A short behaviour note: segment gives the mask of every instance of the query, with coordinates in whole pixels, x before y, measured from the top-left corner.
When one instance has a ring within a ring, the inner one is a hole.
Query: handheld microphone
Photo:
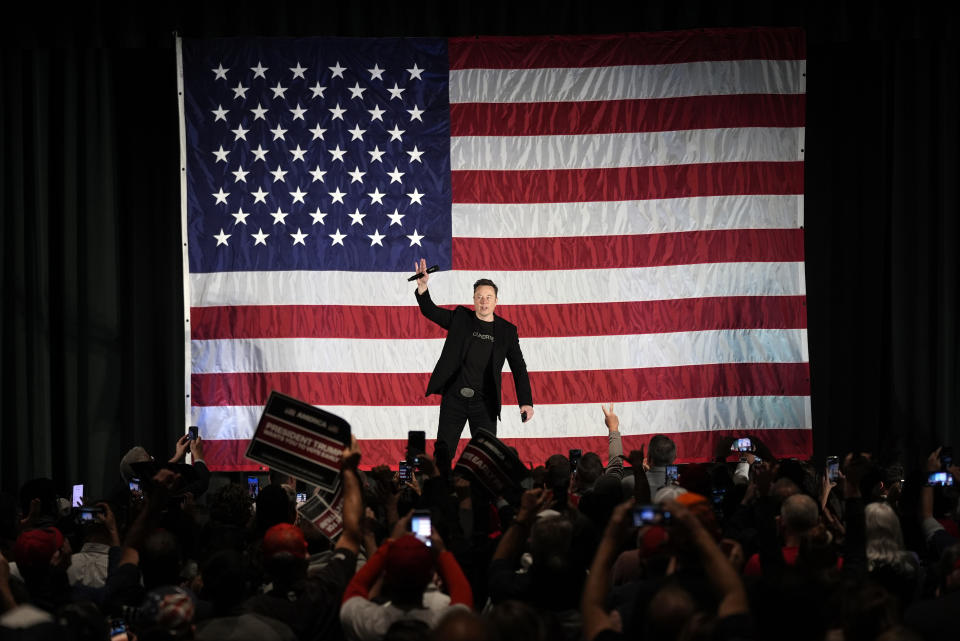
[[[426,272],[419,272],[413,276],[408,278],[408,282],[413,282],[420,279],[426,274],[430,274],[435,272],[439,270],[439,265],[434,265],[427,268]]]

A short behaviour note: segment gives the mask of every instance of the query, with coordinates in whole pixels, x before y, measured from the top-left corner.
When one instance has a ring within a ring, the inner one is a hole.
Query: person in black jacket
[[[422,259],[415,267],[423,275],[417,282],[416,298],[421,311],[425,317],[447,330],[447,336],[439,359],[431,375],[425,395],[442,394],[437,439],[437,448],[444,444],[450,457],[454,455],[465,424],[469,420],[471,433],[480,428],[495,434],[501,409],[501,372],[505,361],[509,362],[514,379],[522,420],[530,420],[534,413],[532,395],[525,362],[520,348],[516,326],[493,313],[497,304],[498,287],[488,279],[478,280],[474,286],[474,311],[460,305],[453,310],[441,308],[434,304],[427,289],[429,277],[426,260]]]

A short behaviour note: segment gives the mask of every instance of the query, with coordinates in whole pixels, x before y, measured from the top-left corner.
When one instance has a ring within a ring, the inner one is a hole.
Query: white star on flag
[[[295,192],[289,192],[293,199],[292,203],[300,202],[302,204],[306,204],[304,198],[308,192],[304,192],[300,190],[299,185]]]
[[[231,234],[225,234],[223,229],[221,227],[219,235],[213,235],[217,240],[217,246],[223,245],[228,246],[228,240],[231,236]]]
[[[367,237],[371,239],[371,246],[376,245],[383,246],[382,239],[386,237],[380,234],[378,230],[375,229],[374,234]]]
[[[293,245],[299,244],[305,246],[305,239],[309,234],[302,233],[300,228],[298,228],[296,234],[289,234],[293,239]]]
[[[290,69],[293,73],[293,79],[300,78],[305,80],[304,72],[308,69],[301,66],[298,60],[296,67]]]
[[[421,74],[425,70],[419,68],[415,62],[413,68],[405,70],[410,74],[411,80],[415,78],[422,80]]]
[[[339,203],[343,204],[343,198],[346,194],[346,192],[341,192],[338,186],[334,192],[327,192],[332,198],[332,203]]]
[[[229,192],[224,192],[221,186],[218,193],[212,193],[216,200],[216,204],[227,204],[227,197],[229,196]]]
[[[426,236],[419,235],[415,227],[414,233],[406,237],[410,239],[410,246],[417,245],[422,247],[421,243],[420,241]]]
[[[265,73],[268,69],[267,67],[263,67],[261,62],[258,60],[257,66],[249,68],[254,72],[253,78],[255,79],[258,77],[265,79]]]
[[[387,194],[379,192],[379,188],[375,188],[374,192],[368,193],[371,199],[371,204],[376,203],[383,205],[382,199]]]
[[[226,80],[226,73],[230,69],[224,69],[221,62],[219,63],[217,68],[212,69],[210,70],[214,72],[215,76],[214,80],[221,79]]]
[[[266,246],[266,239],[270,234],[264,234],[261,227],[256,234],[250,234],[255,240],[254,246],[261,244]]]
[[[345,234],[341,234],[339,228],[338,228],[334,234],[328,235],[333,239],[331,245],[331,246],[339,244],[339,245],[344,246],[343,240],[346,236]]]
[[[352,219],[351,226],[359,223],[362,227],[363,222],[363,218],[367,215],[366,214],[360,213],[358,207],[353,214],[348,215]]]

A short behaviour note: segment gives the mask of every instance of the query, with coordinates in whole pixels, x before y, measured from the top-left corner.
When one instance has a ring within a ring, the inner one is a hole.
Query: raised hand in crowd
[[[169,463],[177,463],[183,460],[186,453],[191,446],[191,442],[188,434],[184,434],[179,438],[175,444],[175,454],[169,459]]]

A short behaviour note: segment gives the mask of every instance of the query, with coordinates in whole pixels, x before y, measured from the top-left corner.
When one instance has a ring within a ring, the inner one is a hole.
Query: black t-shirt
[[[461,366],[460,373],[455,384],[455,392],[463,387],[469,387],[475,390],[478,396],[483,396],[486,390],[494,342],[494,321],[483,321],[478,318],[474,317],[473,331],[466,348]]]

